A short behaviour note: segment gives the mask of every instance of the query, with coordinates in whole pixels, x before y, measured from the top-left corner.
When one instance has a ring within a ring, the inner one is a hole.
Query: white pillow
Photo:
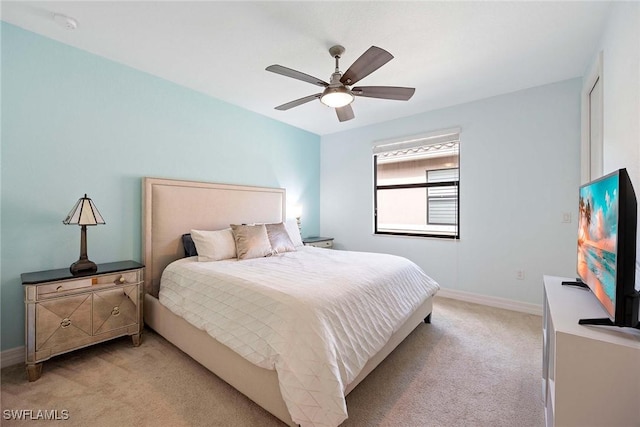
[[[296,219],[287,219],[285,223],[285,227],[294,246],[294,247],[298,247],[303,246],[302,237],[301,239],[300,231],[298,227]]]
[[[223,260],[237,257],[236,252],[236,246],[233,234],[230,228],[226,229],[213,231],[195,230],[191,230],[191,236],[195,244],[198,255],[198,261],[202,262]]]

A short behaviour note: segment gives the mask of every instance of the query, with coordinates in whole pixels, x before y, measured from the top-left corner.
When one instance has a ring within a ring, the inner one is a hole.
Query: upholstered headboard
[[[145,177],[143,181],[143,215],[142,222],[143,238],[142,242],[143,262],[146,266],[145,279],[145,291],[154,296],[158,296],[161,275],[165,267],[175,260],[184,256],[181,238],[182,234],[187,233],[192,229],[215,230],[226,228],[231,224],[248,223],[270,223],[284,221],[286,217],[286,197],[284,189],[199,182]]]

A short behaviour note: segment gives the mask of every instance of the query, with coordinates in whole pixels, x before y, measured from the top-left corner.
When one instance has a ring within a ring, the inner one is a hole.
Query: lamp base
[[[97,271],[97,265],[93,262],[87,259],[80,259],[74,263],[70,267],[70,271],[73,275],[87,273],[92,273]]]

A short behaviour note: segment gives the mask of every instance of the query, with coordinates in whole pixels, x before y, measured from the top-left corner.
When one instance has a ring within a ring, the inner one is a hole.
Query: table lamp
[[[80,258],[69,267],[72,274],[79,274],[93,272],[97,271],[97,265],[88,259],[87,255],[86,232],[86,227],[105,223],[101,215],[92,200],[85,194],[84,197],[80,198],[63,222],[66,225],[73,224],[81,226],[81,239]]]

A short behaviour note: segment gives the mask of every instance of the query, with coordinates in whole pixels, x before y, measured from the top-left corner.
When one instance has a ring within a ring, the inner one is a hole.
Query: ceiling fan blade
[[[268,67],[265,70],[303,81],[322,87],[326,87],[330,84],[322,80],[304,73],[295,70],[279,65],[272,65]]]
[[[377,86],[365,86],[361,87],[355,87],[351,90],[354,96],[358,96],[376,98],[395,100],[402,100],[407,101],[412,97],[415,91],[415,88],[401,87]]]
[[[372,46],[355,61],[344,74],[339,81],[346,85],[352,85],[370,74],[394,58],[390,53],[376,46]]]
[[[354,113],[352,108],[350,104],[347,105],[339,108],[335,108],[339,121],[342,122],[350,120],[354,118]]]
[[[320,98],[321,94],[319,92],[318,94],[310,95],[290,102],[283,104],[274,108],[278,110],[284,111],[289,109],[303,104],[312,101],[312,100]]]

